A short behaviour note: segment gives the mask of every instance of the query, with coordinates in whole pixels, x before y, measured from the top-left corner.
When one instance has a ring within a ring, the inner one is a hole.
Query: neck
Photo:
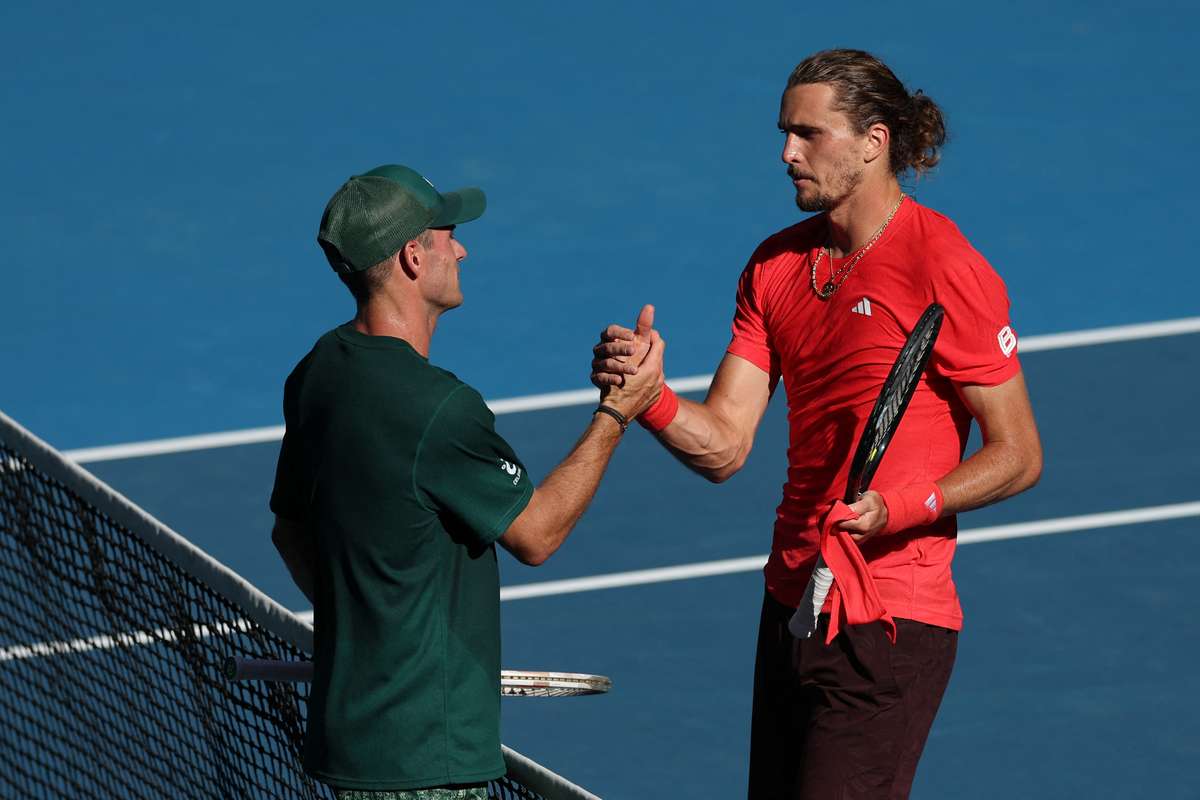
[[[381,292],[364,304],[360,303],[353,323],[356,330],[369,336],[386,336],[403,339],[417,352],[428,359],[433,334],[441,312],[430,308],[416,298],[397,298]]]
[[[883,225],[901,198],[901,189],[894,176],[889,175],[887,179],[874,186],[861,186],[827,213],[831,252],[832,257],[841,258],[865,246]]]

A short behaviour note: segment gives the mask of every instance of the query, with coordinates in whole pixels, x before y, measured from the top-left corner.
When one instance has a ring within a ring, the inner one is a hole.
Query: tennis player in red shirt
[[[949,219],[904,195],[897,177],[933,168],[946,135],[941,110],[921,91],[911,95],[886,65],[862,50],[830,50],[809,56],[792,72],[782,98],[779,125],[785,139],[782,153],[801,211],[820,212],[766,239],[753,254],[738,282],[732,340],[703,403],[678,398],[666,387],[657,403],[639,419],[685,466],[718,483],[742,467],[769,399],[781,377],[787,394],[789,427],[788,474],[774,529],[756,659],[749,790],[751,800],[786,798],[905,798],[952,668],[962,615],[951,571],[957,532],[956,514],[1007,498],[1034,485],[1041,472],[1041,446],[1018,358],[1005,285]],[[883,604],[898,625],[894,645],[880,623],[847,626],[827,645],[828,613],[822,614],[816,636],[796,642],[786,629],[818,556],[819,521],[844,491],[853,450],[887,373],[924,308],[934,301],[945,307],[945,321],[931,361],[869,491],[849,507],[858,516],[841,524],[857,541]],[[645,308],[635,330],[610,325],[595,350],[593,381],[603,387],[637,371],[623,360],[653,328],[653,308]],[[972,419],[980,426],[984,446],[962,461]]]

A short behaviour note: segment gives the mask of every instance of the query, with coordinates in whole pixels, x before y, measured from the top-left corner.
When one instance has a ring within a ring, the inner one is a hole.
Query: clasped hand
[[[666,343],[653,328],[654,306],[646,305],[641,310],[635,328],[631,329],[614,324],[607,326],[601,333],[600,341],[593,349],[591,382],[601,390],[601,403],[612,407],[631,420],[657,401],[664,385],[663,359]]]

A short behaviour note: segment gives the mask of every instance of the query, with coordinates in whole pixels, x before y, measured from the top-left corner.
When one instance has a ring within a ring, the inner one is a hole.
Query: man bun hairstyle
[[[804,60],[792,71],[786,88],[804,84],[830,84],[835,90],[835,109],[846,114],[859,134],[864,134],[873,124],[882,123],[890,129],[889,161],[892,174],[899,175],[911,169],[918,177],[934,167],[940,162],[940,151],[947,139],[944,116],[937,104],[919,89],[911,95],[889,67],[870,53],[853,49],[832,49],[815,53]]]

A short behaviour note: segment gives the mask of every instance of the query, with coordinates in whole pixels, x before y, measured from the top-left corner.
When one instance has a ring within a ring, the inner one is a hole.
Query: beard
[[[825,189],[816,188],[813,193],[804,194],[798,188],[795,197],[795,203],[800,210],[807,212],[817,212],[828,211],[836,207],[850,195],[861,183],[864,171],[862,167],[857,168],[849,162],[843,162],[834,167],[829,183],[829,187]],[[799,177],[789,169],[789,174],[794,178]]]

